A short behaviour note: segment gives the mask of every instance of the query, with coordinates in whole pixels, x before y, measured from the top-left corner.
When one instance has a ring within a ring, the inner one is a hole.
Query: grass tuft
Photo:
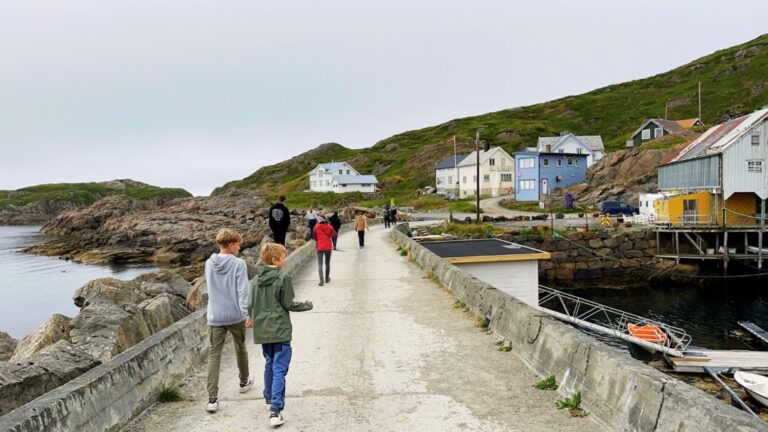
[[[166,387],[161,390],[158,396],[158,402],[163,403],[181,402],[184,399],[180,392],[177,388],[173,387]]]
[[[535,384],[535,388],[542,390],[557,390],[558,386],[555,375],[551,375],[541,380]]]

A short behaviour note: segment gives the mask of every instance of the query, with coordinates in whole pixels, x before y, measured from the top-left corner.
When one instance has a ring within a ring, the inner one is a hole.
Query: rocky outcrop
[[[129,282],[108,278],[91,281],[76,291],[73,297],[75,304],[81,308],[80,313],[73,319],[60,315],[55,315],[33,333],[19,343],[10,361],[0,364],[0,415],[5,413],[74,378],[103,362],[110,361],[113,357],[186,316],[191,312],[185,305],[187,294],[192,286],[176,273],[167,271],[142,275]]]
[[[263,238],[270,233],[267,215],[269,204],[251,192],[235,190],[214,197],[180,199],[155,208],[149,208],[140,202],[124,197],[111,197],[103,199],[89,207],[62,213],[42,228],[41,233],[60,237],[44,245],[28,248],[27,252],[55,255],[90,263],[139,263],[152,262],[165,264],[182,265],[204,261],[216,248],[214,243],[215,235],[222,228],[227,227],[237,230],[244,238],[242,250],[259,245]],[[296,226],[303,226],[303,221],[294,216]]]
[[[10,336],[6,333],[0,331],[0,362],[9,360],[11,357],[17,345],[17,341]]]
[[[29,358],[34,354],[49,346],[54,344],[60,340],[69,340],[69,335],[72,318],[59,314],[54,314],[36,330],[27,336],[20,340],[10,359],[11,362],[21,362]]]
[[[594,206],[605,200],[620,200],[631,203],[637,203],[640,194],[655,192],[657,188],[657,168],[659,163],[674,151],[674,149],[650,150],[642,150],[637,148],[622,150],[607,154],[599,161],[589,168],[586,181],[561,190],[559,194],[571,193],[579,205]]]

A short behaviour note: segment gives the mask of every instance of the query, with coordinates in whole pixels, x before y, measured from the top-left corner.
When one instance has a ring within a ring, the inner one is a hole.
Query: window
[[[495,160],[496,159],[492,158],[490,159],[489,160],[489,165],[491,166],[495,166]]]
[[[342,175],[343,174],[343,170],[341,169],[338,170],[339,175]]]
[[[552,145],[548,144],[546,145],[545,146],[545,152],[551,152],[552,150],[551,146]]]
[[[463,176],[462,181],[465,185],[467,183],[467,179],[466,176]]]
[[[519,163],[519,167],[522,168],[533,168],[534,166],[534,159],[532,158],[521,158]]]
[[[752,160],[748,161],[748,172],[759,173],[763,172],[762,171],[762,160]]]
[[[504,182],[511,182],[512,180],[512,174],[510,173],[502,173],[501,176],[501,181]]]
[[[572,157],[568,157],[567,160],[567,165],[569,166],[573,166],[574,164],[574,158]]]
[[[473,177],[472,182],[476,184],[477,182],[477,175],[473,175]]]
[[[437,185],[441,185],[443,182],[443,178],[441,177],[437,177]]]
[[[486,174],[483,177],[484,182],[490,182],[490,175]]]
[[[561,154],[565,153],[564,152],[564,149],[560,149],[557,151]]]
[[[760,135],[758,134],[752,134],[751,137],[751,145],[756,146],[758,146],[760,142]]]
[[[656,128],[655,131],[654,137],[657,138],[663,136],[663,129],[661,128]]]
[[[543,158],[542,161],[542,166],[547,167],[549,166],[549,158]]]
[[[312,187],[316,187],[317,185],[317,181],[312,181],[311,183]]]
[[[577,167],[579,166],[578,162],[578,158],[574,158],[574,166]]]
[[[577,150],[577,154],[582,154],[583,150],[582,148],[578,148]]]
[[[522,190],[534,190],[535,186],[535,181],[533,180],[521,180],[519,185],[519,189]]]
[[[642,129],[641,138],[643,140],[649,140],[651,137],[651,133],[650,129],[644,129],[643,131]]]
[[[558,158],[556,162],[557,167],[562,167],[562,159],[560,158]]]
[[[448,179],[448,184],[452,184],[452,176],[449,176]]]

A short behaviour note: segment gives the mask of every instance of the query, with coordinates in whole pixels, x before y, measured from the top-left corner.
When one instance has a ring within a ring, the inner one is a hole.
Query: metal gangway
[[[627,341],[652,351],[658,351],[676,357],[683,357],[692,340],[685,330],[648,318],[639,316],[548,287],[539,284],[539,310],[559,319],[591,330]],[[628,323],[643,326],[656,326],[665,333],[656,338],[658,342],[650,341],[633,336],[629,331]]]

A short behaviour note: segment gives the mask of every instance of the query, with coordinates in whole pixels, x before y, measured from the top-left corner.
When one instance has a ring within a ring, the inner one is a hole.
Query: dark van
[[[617,215],[621,214],[626,215],[630,215],[639,214],[639,208],[630,205],[624,202],[620,201],[604,201],[600,203],[599,212],[602,214]]]

